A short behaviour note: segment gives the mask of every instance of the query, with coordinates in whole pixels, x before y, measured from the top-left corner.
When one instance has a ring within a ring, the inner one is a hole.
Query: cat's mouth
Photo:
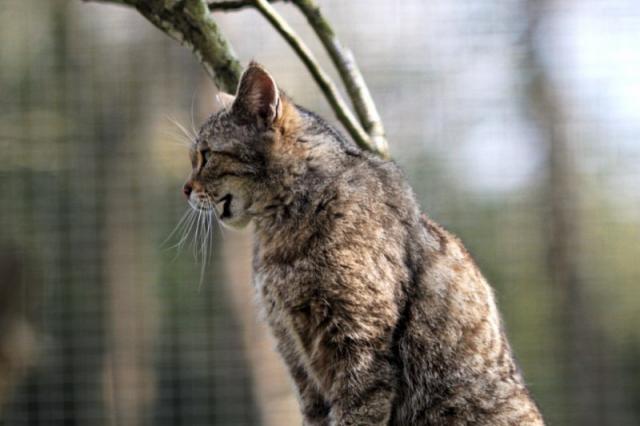
[[[220,219],[226,219],[232,217],[231,208],[232,194],[227,194],[215,202],[215,206],[220,215]]]

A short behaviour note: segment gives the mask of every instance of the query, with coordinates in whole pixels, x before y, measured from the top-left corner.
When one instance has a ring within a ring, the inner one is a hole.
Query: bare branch
[[[348,93],[359,119],[365,130],[369,135],[378,152],[388,155],[388,145],[381,119],[366,83],[352,53],[341,44],[329,23],[322,14],[319,7],[314,0],[291,0],[301,11],[327,51],[335,66],[338,71]]]
[[[208,2],[208,7],[211,12],[218,11],[226,12],[227,11],[234,11],[249,7],[253,7],[253,4],[249,2],[241,0],[232,0],[228,1],[214,1]]]
[[[294,3],[301,11],[327,51],[332,61],[336,67],[348,93],[362,127],[368,135],[369,145],[375,147],[374,151],[388,157],[388,145],[381,119],[366,83],[351,52],[340,43],[328,21],[324,17],[314,0],[282,0]],[[233,11],[242,9],[247,7],[256,6],[273,24],[273,20],[252,0],[220,0],[209,2],[209,10],[214,11]],[[285,35],[275,23],[276,28],[300,56],[300,50],[293,45],[291,39],[295,43],[304,45],[295,34]],[[320,82],[318,82],[332,105],[334,104]],[[314,77],[318,81],[314,71],[310,69]],[[272,4],[278,0],[267,0]],[[302,55],[301,59],[307,64]]]
[[[272,25],[278,31],[294,50],[306,66],[310,72],[334,110],[338,118],[358,145],[364,149],[374,152],[386,158],[389,153],[380,150],[372,142],[367,134],[342,98],[337,88],[331,79],[321,67],[310,50],[288,24],[270,4],[265,0],[253,0],[255,6]]]
[[[229,11],[235,11],[249,7],[254,7],[253,1],[249,0],[209,0],[208,3],[209,10],[213,12],[216,11],[226,12]],[[278,0],[267,0],[272,3]],[[285,0],[283,1],[289,1]]]
[[[357,112],[359,121],[353,114],[330,77],[320,66],[310,50],[287,23],[269,3],[278,0],[186,0],[182,1],[162,0],[83,0],[104,3],[124,4],[134,7],[154,25],[173,38],[192,49],[214,82],[223,90],[231,92],[235,91],[241,71],[241,67],[229,44],[219,30],[209,11],[214,10],[235,10],[249,6],[255,6],[291,46],[306,66],[324,94],[338,118],[358,145],[383,157],[388,157],[388,148],[381,121],[366,85],[351,53],[340,45],[329,24],[324,18],[313,0],[281,0],[292,1],[298,6],[318,35],[336,66]]]
[[[87,3],[91,2],[98,3],[104,3],[121,4],[125,5],[129,3],[127,0],[80,0]]]
[[[191,48],[202,64],[207,72],[219,88],[226,91],[234,92],[237,86],[241,72],[241,66],[230,46],[210,14],[205,0],[168,1],[164,0],[84,0],[105,3],[124,4],[134,7],[147,19],[164,32],[184,45]]]

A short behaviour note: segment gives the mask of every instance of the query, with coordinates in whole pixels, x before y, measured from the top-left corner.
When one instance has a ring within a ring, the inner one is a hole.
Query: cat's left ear
[[[234,113],[261,126],[268,127],[272,125],[282,113],[279,91],[274,79],[271,76],[264,68],[255,62],[251,62],[247,70],[243,73],[232,109]]]

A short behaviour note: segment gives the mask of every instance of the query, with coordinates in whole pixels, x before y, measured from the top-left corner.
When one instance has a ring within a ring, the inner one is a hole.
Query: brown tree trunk
[[[562,365],[565,399],[565,420],[567,424],[600,425],[605,423],[603,405],[604,389],[604,338],[596,329],[595,313],[589,300],[580,262],[582,245],[580,207],[580,188],[575,161],[567,128],[568,124],[566,103],[562,100],[541,57],[541,51],[535,40],[537,26],[553,6],[553,1],[528,0],[528,24],[525,41],[524,72],[529,84],[526,95],[528,106],[532,111],[547,153],[544,186],[544,205],[548,207],[546,214],[548,272],[556,293],[556,332],[559,337],[559,348]]]

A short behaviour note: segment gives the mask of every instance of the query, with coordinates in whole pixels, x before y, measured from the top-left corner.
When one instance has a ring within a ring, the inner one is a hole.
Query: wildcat
[[[542,417],[527,391],[502,328],[492,291],[461,242],[421,213],[412,191],[398,167],[358,148],[318,116],[292,103],[262,66],[252,63],[244,73],[235,97],[227,94],[228,106],[211,116],[200,130],[190,152],[193,171],[183,189],[191,204],[203,209],[214,208],[223,224],[240,227],[254,221],[255,237],[253,265],[255,289],[282,356],[294,380],[305,425],[543,425]]]

